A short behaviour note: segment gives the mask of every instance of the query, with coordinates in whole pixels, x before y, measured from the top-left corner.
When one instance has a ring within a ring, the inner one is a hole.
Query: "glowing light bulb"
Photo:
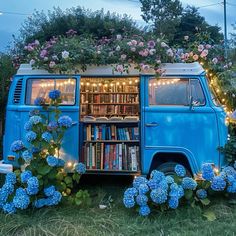
[[[99,86],[102,86],[101,82],[100,84],[99,82]]]
[[[73,163],[72,165],[72,162],[68,162],[67,165],[67,167],[72,167]]]
[[[129,84],[132,84],[132,81],[129,81]]]
[[[89,86],[91,84],[87,82],[86,85]]]
[[[135,82],[136,83],[139,81],[136,79]]]

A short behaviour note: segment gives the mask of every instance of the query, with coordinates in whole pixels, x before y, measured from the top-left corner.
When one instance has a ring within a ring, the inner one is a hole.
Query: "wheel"
[[[167,177],[167,175],[174,176],[172,175],[176,174],[174,170],[176,165],[180,163],[172,162],[167,162],[165,163],[164,163],[160,165],[156,168],[157,170],[163,172]],[[185,167],[186,171],[186,176],[190,177],[192,176],[189,170]]]

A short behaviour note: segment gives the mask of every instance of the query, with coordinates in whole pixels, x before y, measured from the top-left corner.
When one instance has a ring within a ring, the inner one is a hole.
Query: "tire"
[[[165,163],[164,163],[160,165],[156,168],[157,170],[163,172],[166,176],[168,175],[172,176],[176,174],[174,170],[176,165],[180,163],[172,162],[167,162]],[[192,176],[189,170],[185,167],[186,171],[186,176],[190,177]]]

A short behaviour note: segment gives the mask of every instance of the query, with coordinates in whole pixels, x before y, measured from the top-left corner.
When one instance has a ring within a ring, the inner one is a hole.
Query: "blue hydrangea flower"
[[[174,178],[171,176],[166,176],[165,179],[166,177],[166,181],[169,185],[170,184],[174,183]]]
[[[41,112],[37,109],[34,109],[30,111],[29,114],[30,117],[37,115],[41,114],[39,113]]]
[[[42,135],[42,139],[47,142],[49,143],[52,139],[53,138],[51,133],[47,132],[44,132]]]
[[[46,199],[48,200],[46,202],[47,206],[51,206],[56,205],[61,201],[62,196],[60,192],[59,191],[55,191],[53,195]]]
[[[63,127],[68,128],[72,126],[72,119],[68,116],[62,116],[58,119],[58,123],[60,127]]]
[[[80,174],[84,174],[86,172],[86,168],[84,164],[83,163],[79,163],[75,165],[75,171],[79,173]]]
[[[54,167],[58,165],[58,159],[56,157],[52,156],[47,156],[46,160],[49,166]]]
[[[35,115],[31,117],[30,117],[29,121],[32,125],[36,125],[40,123],[42,123],[42,118],[39,116]]]
[[[32,153],[27,150],[25,150],[22,154],[22,158],[23,158],[25,162],[30,162],[33,158]]]
[[[236,169],[236,160],[234,163],[234,169]]]
[[[194,190],[197,186],[197,184],[195,180],[189,177],[184,177],[182,181],[182,187],[185,189]]]
[[[32,153],[39,153],[40,152],[40,148],[38,147],[32,147],[32,151],[31,149]]]
[[[22,141],[21,140],[18,140],[14,141],[11,145],[10,150],[13,152],[17,152],[22,150],[23,148],[24,150],[24,145]]]
[[[132,187],[125,190],[127,191],[124,192],[124,196],[132,196],[133,197],[138,195],[138,190],[136,188]]]
[[[179,201],[177,197],[172,197],[168,200],[168,204],[169,208],[174,209],[176,209],[178,207],[179,203]]]
[[[28,180],[30,180],[28,179],[32,177],[32,172],[28,170],[25,171],[20,174],[21,182],[23,183],[27,183]]]
[[[179,164],[178,163],[175,167],[175,173],[178,175],[176,176],[183,177],[186,175],[186,171],[184,166]]]
[[[184,190],[182,186],[178,186],[178,197],[179,199],[183,197],[184,195]]]
[[[4,207],[2,206],[5,205],[6,201],[7,201],[8,195],[7,191],[3,189],[0,189],[0,208]]]
[[[149,188],[147,184],[141,184],[138,189],[140,195],[141,194],[146,194],[149,190]]]
[[[51,131],[56,130],[58,127],[58,123],[56,121],[53,121],[49,122],[49,123],[47,127],[48,130]]]
[[[153,170],[150,175],[151,180],[152,179],[154,179],[159,183],[161,181],[165,179],[165,177],[164,173],[157,170]]]
[[[39,189],[39,182],[37,178],[38,177],[30,177],[27,181],[27,186],[26,191],[28,195],[34,195],[38,193]]]
[[[221,171],[223,172],[227,174],[227,175],[231,175],[236,176],[236,171],[232,166],[228,166],[226,167]]]
[[[28,121],[27,121],[24,126],[24,128],[26,131],[30,131],[32,128],[32,124]]]
[[[228,175],[227,178],[228,183],[232,185],[235,181],[236,183],[236,180],[234,176],[232,175]]]
[[[16,183],[16,177],[15,173],[7,173],[5,178],[5,182],[13,185]]]
[[[169,187],[167,182],[166,179],[162,179],[164,180],[160,181],[158,185],[160,185],[157,187],[159,187],[165,191],[167,192]]]
[[[138,189],[141,184],[147,184],[148,182],[148,180],[144,177],[140,176],[136,178],[133,180],[133,187],[134,187]]]
[[[228,186],[227,188],[227,192],[230,193],[236,193],[236,182],[234,182],[234,183]]]
[[[130,208],[134,207],[135,203],[134,197],[126,195],[124,195],[123,201],[124,205],[126,208]]]
[[[12,201],[11,203],[7,203],[4,205],[3,206],[3,211],[8,214],[14,214],[16,211],[16,209]]]
[[[13,203],[15,207],[15,208],[20,209],[22,210],[27,208],[28,207],[30,203],[30,199],[26,192],[23,188],[19,188],[16,190],[16,194],[13,199]]]
[[[45,104],[46,101],[45,98],[41,97],[37,97],[34,101],[34,105],[39,106]]]
[[[179,195],[179,187],[177,183],[173,183],[170,185],[170,189],[169,196],[172,197],[178,197]]]
[[[58,157],[58,162],[57,166],[60,167],[64,167],[65,163],[66,162],[62,159],[59,159]]]
[[[140,194],[136,197],[136,201],[139,206],[141,206],[146,205],[148,201],[148,197],[147,196],[143,194]]]
[[[46,188],[44,188],[44,192],[45,196],[50,197],[51,195],[52,197],[55,191],[56,191],[55,186],[51,185],[53,186],[50,186]]]
[[[14,191],[14,185],[11,183],[6,182],[2,187],[2,190],[6,192],[8,196],[9,195],[12,194]]]
[[[149,179],[148,183],[148,187],[149,186],[151,190],[157,189],[159,186],[158,180],[157,182],[155,179]]]
[[[143,205],[145,206],[141,206],[139,209],[139,214],[142,216],[148,216],[149,215],[151,211],[149,207],[147,206],[149,205]]]
[[[58,90],[51,90],[48,95],[50,99],[55,100],[59,98],[60,98],[61,92]]]
[[[150,194],[150,196],[153,202],[158,203],[156,204],[161,204],[166,202],[167,198],[167,192],[164,190],[160,188],[158,188],[153,190],[152,190]]]
[[[43,198],[42,199],[38,199],[33,202],[33,206],[35,206],[37,208],[41,208],[47,205],[47,199]]]
[[[211,164],[210,163],[206,163],[202,165],[202,176],[205,180],[210,181],[212,180],[215,175],[214,176],[214,172]]]
[[[226,186],[226,182],[225,182],[224,178],[221,177],[221,176],[217,176],[213,178],[211,185],[212,190],[217,191],[222,191],[224,190]]]
[[[204,189],[200,189],[196,191],[196,194],[199,199],[203,199],[207,198],[207,191]]]
[[[37,134],[33,131],[28,131],[26,134],[26,139],[28,142],[32,142],[33,141],[37,138]]]

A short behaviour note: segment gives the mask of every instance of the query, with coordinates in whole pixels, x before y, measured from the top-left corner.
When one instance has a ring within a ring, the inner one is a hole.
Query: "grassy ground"
[[[236,205],[231,205],[225,200],[216,200],[209,208],[215,212],[217,219],[212,222],[207,221],[202,215],[202,211],[198,208],[194,209],[190,207],[182,207],[175,211],[159,212],[155,212],[147,218],[140,217],[135,210],[129,210],[124,208],[121,201],[123,191],[130,183],[130,179],[124,178],[99,178],[95,177],[84,183],[83,187],[88,188],[93,196],[92,206],[86,209],[73,206],[62,206],[37,210],[30,210],[14,215],[5,215],[0,212],[0,236],[19,235],[31,236],[52,235],[59,236],[84,235],[88,236],[113,235],[143,235],[147,236],[152,235],[172,235],[176,236],[207,235],[236,235]],[[102,202],[106,202],[110,195],[114,200],[110,208],[103,210],[99,209],[98,205]]]

